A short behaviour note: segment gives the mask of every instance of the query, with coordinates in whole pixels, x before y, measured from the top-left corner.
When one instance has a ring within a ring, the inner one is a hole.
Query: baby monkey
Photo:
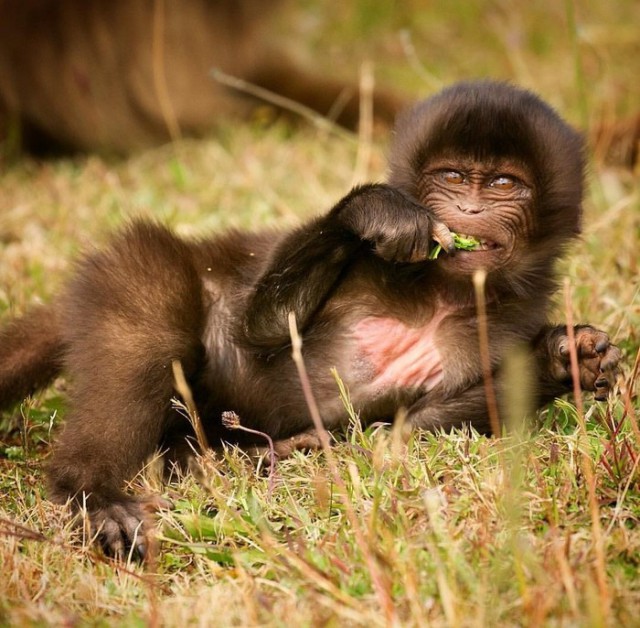
[[[116,556],[129,549],[145,554],[145,499],[128,495],[123,488],[156,449],[178,458],[191,431],[188,421],[171,406],[175,395],[172,362],[180,361],[192,392],[209,444],[225,441],[253,444],[222,425],[223,412],[236,412],[243,424],[280,440],[312,432],[312,423],[291,355],[288,316],[293,311],[302,336],[304,359],[326,428],[342,427],[347,421],[330,369],[336,367],[364,424],[391,419],[403,407],[411,425],[427,430],[469,424],[481,431],[490,432],[478,332],[473,277],[477,270],[486,271],[486,310],[491,362],[499,404],[503,358],[514,346],[529,346],[536,365],[530,383],[538,407],[572,389],[567,328],[549,324],[550,299],[557,286],[553,268],[566,246],[580,231],[584,162],[582,138],[533,93],[502,83],[483,81],[457,84],[414,106],[397,120],[391,152],[389,182],[355,187],[328,212],[290,231],[253,233],[235,231],[191,242],[152,222],[136,221],[118,234],[104,250],[83,257],[63,294],[54,302],[6,323],[0,334],[0,407],[11,404],[49,381],[64,368],[72,380],[71,405],[48,467],[51,499],[85,505],[105,551]],[[604,399],[621,356],[606,334],[586,324],[574,329],[581,387]]]

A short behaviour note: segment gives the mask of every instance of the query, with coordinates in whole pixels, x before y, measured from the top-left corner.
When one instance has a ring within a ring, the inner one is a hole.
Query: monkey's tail
[[[65,344],[62,338],[54,306],[38,306],[23,316],[9,321],[0,331],[0,409],[5,408],[22,399],[52,381],[62,371]]]

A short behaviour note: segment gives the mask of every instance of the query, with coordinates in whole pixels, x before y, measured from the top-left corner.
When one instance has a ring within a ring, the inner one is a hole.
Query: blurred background
[[[638,75],[640,9],[636,2],[575,1],[517,4],[496,0],[471,3],[455,0],[449,2],[356,0],[337,5],[316,0],[135,0],[24,0],[20,3],[0,0],[0,136],[5,157],[15,156],[22,148],[41,154],[77,149],[122,154],[185,136],[205,136],[231,118],[246,119],[264,99],[263,88],[311,108],[350,128],[358,127],[358,83],[364,63],[375,79],[374,117],[388,123],[406,100],[423,97],[456,80],[483,77],[510,80],[539,92],[578,125],[600,140],[599,151],[608,153],[613,136],[620,158],[630,158],[629,147],[620,147],[620,125],[637,129],[640,97]]]
[[[636,0],[435,1],[423,0],[0,0],[0,318],[23,312],[33,303],[50,300],[68,275],[79,252],[101,245],[133,215],[161,220],[183,235],[198,237],[229,228],[285,228],[329,208],[357,182],[384,180],[392,118],[399,108],[456,81],[484,77],[511,81],[538,93],[587,136],[589,167],[583,233],[560,266],[575,321],[588,321],[606,330],[625,353],[626,377],[622,394],[601,405],[586,396],[587,436],[580,430],[576,405],[561,399],[539,414],[523,450],[508,439],[489,439],[464,432],[423,436],[401,452],[387,430],[353,434],[335,449],[372,551],[388,575],[394,598],[406,626],[636,625],[640,613],[638,452],[640,441],[637,377],[632,370],[640,345],[640,187],[638,164],[640,96],[640,3]],[[372,593],[371,572],[335,499],[322,456],[302,455],[279,464],[276,492],[234,452],[208,469],[204,484],[189,476],[175,487],[177,510],[163,515],[163,549],[157,574],[140,575],[102,563],[75,538],[63,511],[45,500],[43,469],[51,435],[67,409],[64,379],[0,420],[0,566],[0,625],[283,625],[385,625],[383,607]],[[589,499],[579,452],[587,452],[593,460],[599,512]],[[593,554],[601,524],[605,556],[594,572]],[[553,315],[558,324],[567,319],[562,290]]]

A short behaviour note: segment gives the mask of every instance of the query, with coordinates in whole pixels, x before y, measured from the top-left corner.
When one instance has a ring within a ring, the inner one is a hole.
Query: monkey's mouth
[[[448,254],[437,257],[449,272],[468,274],[482,268],[488,270],[503,266],[508,260],[510,256],[510,245],[493,238],[478,234],[473,235],[462,232],[453,232],[455,249]]]
[[[504,249],[503,245],[492,239],[454,232],[452,230],[451,234],[453,238],[454,248],[448,255],[455,259],[462,253],[473,253],[477,256],[482,253],[486,255],[490,255],[494,252]],[[443,251],[443,246],[437,242],[435,246],[431,251],[429,255],[429,259],[433,260],[438,258]]]
[[[455,234],[458,236],[454,239],[455,245],[455,249],[454,253],[460,251],[472,252],[496,250],[504,247],[495,241],[489,239],[485,239],[480,237],[466,234]]]

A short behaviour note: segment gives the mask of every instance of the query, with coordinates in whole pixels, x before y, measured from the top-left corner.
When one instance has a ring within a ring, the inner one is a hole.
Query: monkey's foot
[[[132,498],[114,502],[108,505],[88,510],[91,533],[95,535],[105,554],[118,560],[125,560],[130,556],[135,559],[145,559],[150,555],[149,550],[154,542],[151,526],[151,515],[159,509],[172,507],[171,502],[158,496],[138,499]]]
[[[583,390],[595,391],[595,399],[600,401],[605,399],[614,383],[618,370],[618,366],[622,356],[620,349],[611,343],[607,334],[590,326],[585,325],[575,327],[575,337],[580,385]],[[559,381],[568,381],[572,379],[569,339],[565,333],[555,338],[555,346],[551,352],[551,373]]]
[[[276,455],[280,458],[285,458],[289,456],[295,451],[304,451],[317,450],[322,448],[322,443],[316,431],[312,429],[295,435],[287,439],[278,440],[274,444]]]
[[[291,437],[274,441],[274,451],[276,458],[281,459],[289,457],[295,451],[304,451],[317,450],[322,448],[322,444],[318,435],[314,429],[302,432]],[[255,446],[246,450],[252,459],[256,461],[266,456],[268,460],[270,453],[270,448],[263,446]]]

